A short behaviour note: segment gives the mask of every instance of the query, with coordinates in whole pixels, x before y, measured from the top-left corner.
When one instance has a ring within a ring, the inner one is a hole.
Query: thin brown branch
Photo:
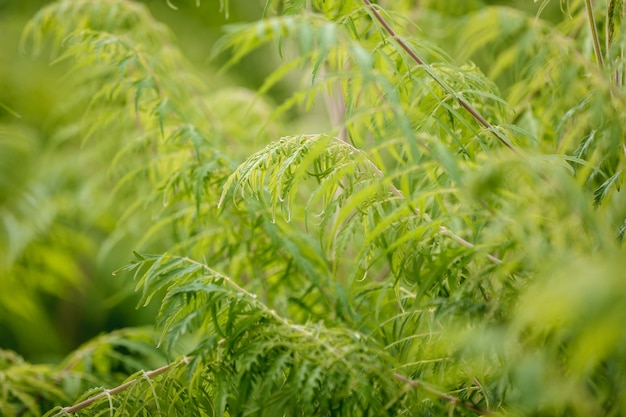
[[[457,92],[455,91],[432,72],[429,65],[400,37],[396,33],[386,20],[369,0],[362,0],[384,29],[413,60],[421,66],[425,68],[428,75],[439,85],[454,96],[458,103],[480,124],[490,132],[504,145],[512,151],[517,153],[517,151],[504,135],[489,122],[467,101]]]
[[[398,373],[394,373],[393,377],[398,380],[417,389],[420,389],[452,404],[460,406],[466,409],[482,415],[495,415],[495,413],[489,410],[481,408],[472,403],[460,399],[444,392],[442,392],[422,383],[419,381],[410,379]]]
[[[434,81],[454,95],[460,105],[465,109],[483,126],[488,130],[502,143],[513,152],[517,153],[517,151],[501,133],[492,125],[465,100],[459,94],[454,91],[441,80],[429,71],[427,71]],[[425,61],[418,56],[416,52],[411,49],[406,42],[400,38],[389,24],[369,0],[363,0],[366,5],[385,30],[416,63],[426,68],[429,67]],[[450,236],[454,240],[463,246],[474,249],[474,245],[456,234],[442,225],[439,229],[440,233]],[[399,198],[404,198],[403,193],[392,184],[390,184],[391,191]],[[503,264],[500,259],[490,254],[487,254],[488,259],[497,264]],[[384,175],[378,167],[370,161],[370,163],[375,171],[379,176],[383,177]],[[415,214],[419,214],[418,209]],[[346,143],[348,141],[343,140],[341,140]]]
[[[141,379],[146,378],[151,378],[164,373],[181,363],[188,363],[191,358],[189,357],[184,357],[183,359],[175,363],[169,364],[154,370],[142,373],[143,374],[114,388],[106,390],[93,397],[87,399],[72,406],[62,408],[59,412],[53,415],[53,417],[57,417],[76,412],[85,408],[102,398],[111,396],[128,389]]]

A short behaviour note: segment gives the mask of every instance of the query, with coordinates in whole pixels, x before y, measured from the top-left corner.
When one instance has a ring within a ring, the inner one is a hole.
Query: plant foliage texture
[[[558,6],[543,0],[539,14],[478,1],[268,0],[258,21],[228,25],[213,49],[213,59],[224,64],[210,76],[186,59],[171,30],[157,21],[143,4],[127,0],[60,0],[43,7],[25,27],[21,47],[27,53],[48,57],[68,75],[62,80],[68,92],[47,131],[53,149],[68,147],[84,155],[73,171],[61,162],[54,178],[44,170],[23,184],[2,182],[1,270],[8,278],[0,295],[5,314],[23,313],[11,292],[46,297],[59,281],[69,286],[81,263],[65,253],[87,253],[92,242],[69,219],[78,214],[108,234],[96,256],[106,258],[120,240],[135,249],[134,260],[115,272],[135,280],[140,306],[157,305],[154,328],[134,328],[104,334],[80,347],[59,365],[31,365],[14,352],[0,350],[0,415],[180,415],[211,416],[546,415],[553,416],[626,415],[626,251],[626,199],[621,188],[626,154],[625,4],[623,0],[562,0]],[[19,111],[3,100],[0,153],[7,179],[15,161],[28,160],[37,137],[17,121]],[[277,64],[256,90],[234,87],[228,73],[258,51]],[[55,195],[59,177],[83,200]],[[47,242],[46,236],[66,235],[64,251]],[[230,10],[228,2],[207,2],[211,13]],[[42,314],[30,298],[32,314]],[[276,89],[289,93],[276,101]]]

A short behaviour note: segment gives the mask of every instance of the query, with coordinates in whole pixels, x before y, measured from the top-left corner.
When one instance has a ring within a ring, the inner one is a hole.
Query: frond
[[[0,398],[0,412],[7,416],[34,415],[51,415],[50,409],[57,404],[72,403],[81,397],[85,392],[92,394],[94,387],[118,383],[130,373],[149,368],[163,361],[163,356],[153,347],[154,333],[146,329],[124,329],[100,336],[86,343],[69,356],[59,366],[30,364],[13,352],[0,349],[0,377],[3,382],[3,389]]]
[[[140,279],[139,284],[144,290],[144,300],[148,301],[162,290],[166,290],[161,307],[160,322],[163,327],[163,340],[165,344],[176,342],[183,335],[193,335],[198,341],[194,350],[198,356],[192,362],[189,378],[195,382],[200,375],[215,382],[212,390],[194,390],[201,403],[212,404],[213,415],[221,415],[225,409],[234,414],[250,412],[266,415],[289,412],[299,415],[313,414],[319,409],[334,409],[344,415],[360,415],[364,412],[396,408],[401,398],[395,394],[399,387],[387,377],[393,368],[392,360],[375,345],[364,344],[365,336],[353,330],[337,328],[329,329],[318,323],[296,324],[279,315],[228,277],[202,264],[181,257],[142,255],[125,269],[133,271]]]
[[[347,187],[349,195],[357,183],[367,183],[380,179],[379,174],[367,160],[361,160],[359,153],[355,148],[340,140],[326,135],[306,135],[308,136],[285,137],[253,155],[233,173],[225,184],[219,206],[223,205],[225,198],[236,198],[239,193],[243,197],[251,197],[261,201],[265,201],[275,215],[280,210],[285,219],[290,220],[294,200],[302,183],[311,178],[318,179],[320,186],[311,193],[309,204],[322,203],[321,211],[326,211],[328,204],[340,188]],[[341,182],[345,179],[346,183]]]

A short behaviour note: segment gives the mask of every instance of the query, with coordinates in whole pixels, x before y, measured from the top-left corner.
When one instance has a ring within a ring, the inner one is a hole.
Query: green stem
[[[592,4],[592,0],[585,0],[588,18],[593,42],[594,50],[597,62],[600,68],[604,68],[604,64],[598,33],[596,28],[596,24]]]

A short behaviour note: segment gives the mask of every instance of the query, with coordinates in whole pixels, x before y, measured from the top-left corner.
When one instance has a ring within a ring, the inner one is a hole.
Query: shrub
[[[618,415],[626,413],[625,255],[626,205],[620,189],[624,155],[623,1],[568,1],[557,24],[512,8],[463,1],[464,9],[442,8],[440,3],[301,0],[268,2],[260,20],[228,26],[214,48],[215,58],[226,57],[226,64],[208,80],[184,57],[167,27],[154,20],[145,6],[126,0],[60,0],[41,9],[24,30],[23,47],[38,54],[47,53],[71,72],[71,96],[49,135],[94,151],[114,187],[105,206],[112,237],[99,255],[104,258],[117,238],[136,248],[135,259],[117,271],[134,274],[142,305],[158,304],[154,329],[129,329],[104,335],[80,348],[59,366],[30,365],[8,350],[2,353],[0,410],[5,414],[164,415]],[[259,48],[270,57],[275,48],[281,61],[256,91],[224,86],[227,72]],[[33,257],[46,249],[34,241],[25,243],[29,250],[6,261],[9,271],[34,269]],[[291,93],[276,105],[270,95],[278,85]],[[101,203],[107,192],[89,198],[85,209]],[[21,207],[25,225],[34,216]],[[16,132],[2,146],[16,146]],[[16,247],[7,227],[7,246]]]

